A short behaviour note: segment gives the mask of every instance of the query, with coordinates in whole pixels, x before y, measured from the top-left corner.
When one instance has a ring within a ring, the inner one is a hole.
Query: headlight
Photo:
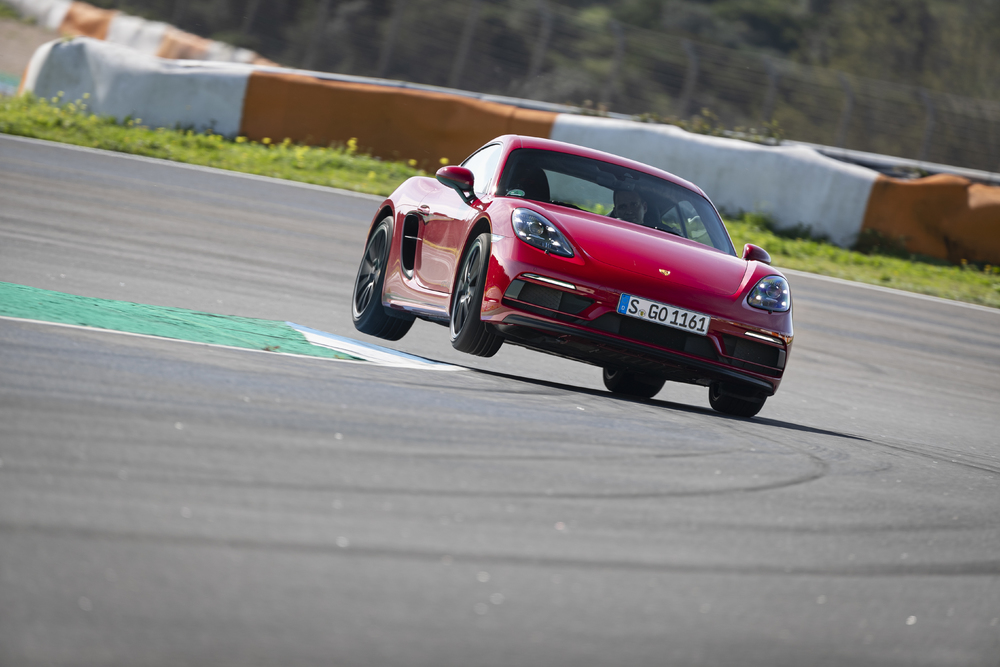
[[[772,312],[787,312],[790,307],[790,291],[786,280],[779,276],[768,276],[759,281],[747,297],[747,302],[750,306]]]
[[[516,208],[512,214],[512,223],[514,231],[521,240],[546,252],[564,257],[574,257],[574,251],[563,234],[549,221],[541,215],[531,210],[523,208]]]

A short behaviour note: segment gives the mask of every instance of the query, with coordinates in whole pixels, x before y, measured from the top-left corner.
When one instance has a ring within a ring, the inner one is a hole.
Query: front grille
[[[571,293],[516,279],[510,285],[504,296],[509,305],[531,313],[582,326],[598,331],[617,335],[626,339],[684,353],[692,356],[719,362],[755,373],[772,377],[782,377],[786,353],[784,349],[726,334],[722,335],[725,357],[719,354],[711,338],[612,312],[603,315],[589,322],[573,316],[585,311],[595,301]]]
[[[597,330],[619,335],[625,338],[682,352],[707,359],[717,360],[718,356],[715,348],[711,341],[706,337],[638,319],[623,316],[616,313],[606,313],[587,325]]]
[[[599,325],[591,330],[592,323],[576,319],[573,327],[551,321],[542,321],[523,315],[512,313],[495,326],[508,342],[530,348],[604,367],[610,366],[661,377],[676,381],[705,385],[712,381],[722,381],[749,387],[765,396],[775,393],[772,381],[727,367],[730,358],[711,352],[704,347],[706,343],[715,351],[715,336],[696,337],[688,332],[678,331],[688,349],[679,348],[677,338],[670,334],[672,341],[659,336],[635,336],[633,340],[624,339],[623,334],[635,333],[627,323],[619,316],[613,313],[594,320]],[[689,353],[682,358],[663,343],[672,343],[674,348]],[[759,374],[764,367],[754,367],[751,371]],[[611,338],[612,329],[618,336]],[[582,331],[579,326],[588,327]]]

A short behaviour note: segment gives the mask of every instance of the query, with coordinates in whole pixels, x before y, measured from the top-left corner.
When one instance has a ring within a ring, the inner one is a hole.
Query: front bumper
[[[643,284],[644,277],[625,272],[617,276],[601,271],[601,280],[622,285],[640,295],[710,315],[713,319],[705,336],[617,314],[617,305],[621,293],[585,280],[584,275],[594,275],[593,267],[584,267],[585,260],[569,262],[539,253],[524,253],[515,240],[510,254],[497,253],[495,245],[482,312],[483,320],[492,323],[509,342],[599,366],[608,366],[700,385],[721,382],[750,397],[765,397],[775,394],[787,363],[792,338],[789,313],[769,318],[766,312],[748,314],[779,326],[766,327],[732,318],[747,309],[740,297],[703,296],[699,302],[684,302],[661,284]]]

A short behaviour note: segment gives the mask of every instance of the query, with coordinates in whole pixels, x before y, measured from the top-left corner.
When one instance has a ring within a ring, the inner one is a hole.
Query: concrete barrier
[[[62,34],[72,36],[86,36],[102,40],[107,39],[112,24],[116,17],[120,15],[118,11],[101,9],[82,2],[72,2],[62,21],[56,28]]]
[[[126,46],[146,55],[156,56],[160,50],[166,34],[172,27],[162,22],[148,21],[138,17],[117,13],[111,19],[106,38],[108,42]]]
[[[275,70],[256,69],[250,78],[244,105],[241,133],[255,140],[267,138],[323,145],[356,139],[360,148],[374,155],[388,159],[415,159],[421,168],[432,171],[440,167],[441,157],[456,164],[495,136],[512,133],[545,137],[549,135],[557,113],[527,109],[450,94],[398,87],[332,80],[306,74]]]
[[[68,0],[7,0],[24,15],[34,18],[43,26],[69,36],[83,36],[127,46],[147,55],[154,55],[164,58],[249,63],[271,66],[278,65],[249,50],[210,40],[188,33],[162,22],[150,21],[115,10],[100,9],[84,2],[72,2]]]
[[[804,146],[764,146],[731,139],[692,134],[675,127],[533,109],[481,99],[466,93],[403,84],[232,63],[165,60],[112,43],[82,38],[46,44],[34,54],[23,82],[24,89],[49,98],[61,91],[68,102],[90,93],[89,107],[96,113],[138,118],[150,126],[207,128],[228,136],[242,134],[252,139],[291,140],[320,146],[356,138],[360,147],[383,159],[414,159],[427,171],[436,169],[442,157],[455,164],[491,138],[508,133],[548,137],[618,154],[660,167],[700,185],[723,210],[767,212],[781,228],[802,225],[842,246],[850,246],[863,228],[875,230],[893,239],[902,239],[910,251],[954,261],[965,260],[1000,264],[1000,188],[973,184],[962,178],[942,175],[908,181],[889,179],[870,169],[834,160]],[[129,39],[149,50],[154,42],[150,26],[136,24]],[[98,26],[98,14],[66,11],[77,23]],[[108,23],[109,34],[126,28],[115,28],[116,15]],[[47,10],[54,16],[62,10],[52,1]],[[190,48],[203,48],[205,44],[192,42]]]
[[[870,192],[879,175],[875,171],[822,156],[814,150],[803,147],[772,147],[736,140],[690,133],[674,126],[561,114],[554,123],[551,138],[620,155],[664,169],[699,185],[720,208],[728,212],[752,211],[767,213],[779,227],[788,228],[803,225],[839,245],[850,246],[860,231]]]
[[[43,45],[33,56],[24,79],[24,89],[43,97],[52,97],[62,93],[65,101],[81,100],[88,93],[87,105],[93,113],[115,116],[119,121],[131,116],[152,127],[189,127],[199,131],[210,130],[232,137],[239,133],[244,97],[252,65],[166,60],[138,54],[130,48],[88,38],[78,38],[70,41],[56,41]]]
[[[38,25],[49,30],[58,30],[62,24],[72,4],[71,0],[4,0],[23,15],[35,19]]]
[[[177,29],[172,27],[168,27],[153,54],[162,58],[248,63],[264,65],[278,66],[274,63],[261,57],[254,52],[246,49],[234,47],[225,43],[206,39]]]
[[[959,176],[937,175],[908,181],[888,178],[871,169],[828,158],[805,146],[766,146],[730,139],[692,134],[677,127],[565,114],[558,115],[550,138],[611,152],[659,167],[698,184],[720,208],[729,212],[750,211],[768,213],[780,229],[803,226],[841,246],[850,248],[862,230],[876,230],[891,240],[901,241],[910,252],[950,260],[1000,264],[1000,187],[977,184]]]
[[[1000,264],[1000,187],[975,184],[962,177],[941,174],[909,181],[880,177],[873,187],[862,228],[875,230],[892,239],[902,239],[909,251],[957,262],[966,261]]]

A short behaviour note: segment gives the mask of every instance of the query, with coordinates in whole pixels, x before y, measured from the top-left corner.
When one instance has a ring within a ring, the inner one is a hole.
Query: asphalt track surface
[[[444,327],[419,322],[395,348],[471,369],[448,373],[295,357],[13,320],[0,320],[0,665],[999,665],[1000,652],[1000,313],[793,274],[796,339],[784,385],[755,420],[713,414],[703,389],[668,385],[654,401],[623,401],[604,392],[596,368],[510,347],[484,361],[452,351]],[[370,197],[0,136],[0,280],[87,296],[294,322],[353,338],[348,298],[375,200]]]

